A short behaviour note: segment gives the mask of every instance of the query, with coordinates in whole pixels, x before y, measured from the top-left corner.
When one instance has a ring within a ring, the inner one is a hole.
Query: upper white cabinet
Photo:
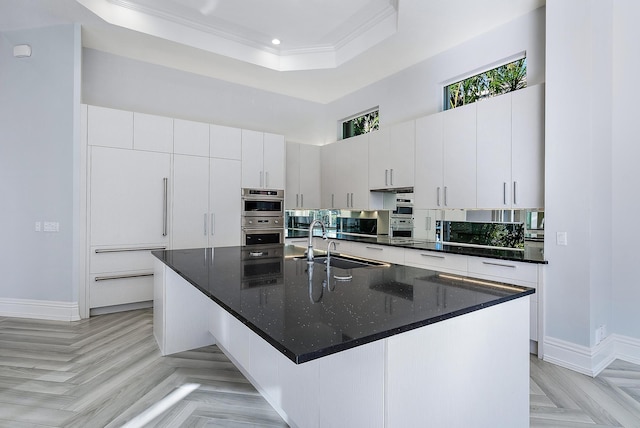
[[[511,148],[511,94],[494,97],[477,103],[477,208],[511,208],[511,161],[512,157]]]
[[[134,149],[138,150],[153,151],[167,153],[173,153],[173,119],[171,118],[134,112]]]
[[[209,124],[184,120],[174,119],[174,153],[179,154],[209,157],[209,141],[210,137]]]
[[[242,159],[242,129],[211,124],[210,127],[210,156],[213,158],[220,158],[238,160]]]
[[[334,201],[333,208],[350,209],[359,209],[364,210],[369,209],[369,199],[368,172],[369,134],[364,134],[342,140],[333,144],[335,146]]]
[[[335,198],[337,190],[336,171],[337,143],[333,143],[321,146],[321,208],[335,208]]]
[[[443,189],[443,114],[435,114],[416,119],[415,177],[414,196],[414,203],[416,207],[427,209],[435,209],[443,207],[442,193]]]
[[[407,187],[412,187],[414,183],[415,126],[415,121],[408,121],[383,129],[369,133],[369,186],[370,190],[381,189],[391,189]]]
[[[471,208],[476,206],[476,103],[442,112],[443,118],[443,181],[442,202],[444,208]]]
[[[133,149],[133,121],[134,113],[126,111],[119,110],[95,106],[88,106],[87,140],[89,145],[129,149]]]
[[[304,209],[321,208],[320,197],[320,147],[310,145],[286,142],[286,171],[285,204],[287,209]]]
[[[285,185],[285,144],[284,137],[280,135],[259,132],[247,130],[242,130],[242,187],[247,188],[257,188],[284,189]]]
[[[544,208],[544,137],[545,121],[544,83],[522,89],[512,93],[512,132],[511,136],[512,152],[512,207],[517,208]]]

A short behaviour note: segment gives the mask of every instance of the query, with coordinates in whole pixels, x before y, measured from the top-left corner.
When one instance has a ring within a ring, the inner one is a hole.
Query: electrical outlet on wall
[[[606,325],[600,325],[595,331],[595,345],[599,344],[606,338],[607,334],[607,330]]]

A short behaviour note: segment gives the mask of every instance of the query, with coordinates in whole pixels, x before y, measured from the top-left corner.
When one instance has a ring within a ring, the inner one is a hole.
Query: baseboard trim
[[[606,338],[599,344],[592,348],[550,337],[545,337],[544,342],[545,349],[543,357],[544,360],[592,377],[596,376],[616,359],[622,360],[637,364],[640,364],[640,340],[616,334],[612,334]]]
[[[43,300],[20,299],[2,298],[0,301],[0,316],[62,321],[76,321],[80,319],[78,302],[42,301]]]

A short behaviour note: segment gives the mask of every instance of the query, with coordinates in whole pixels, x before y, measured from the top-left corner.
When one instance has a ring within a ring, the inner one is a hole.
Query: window
[[[376,107],[376,109],[350,119],[343,121],[342,126],[342,137],[347,138],[378,130],[379,126],[379,111]]]
[[[509,63],[473,76],[455,83],[445,86],[444,91],[444,110],[450,109],[475,102],[479,100],[499,95],[526,87],[527,82],[526,77],[527,64],[526,57]]]

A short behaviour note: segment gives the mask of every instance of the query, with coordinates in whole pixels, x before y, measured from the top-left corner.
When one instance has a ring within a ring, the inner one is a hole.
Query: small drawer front
[[[90,251],[90,273],[94,274],[108,272],[136,271],[143,270],[153,271],[154,257],[151,253],[152,249],[164,249],[164,246],[149,246],[141,249],[134,247],[107,248],[103,247],[92,247]]]
[[[387,246],[366,244],[359,244],[353,246],[351,249],[351,254],[357,256],[389,263],[404,264],[404,248],[395,248]]]
[[[467,273],[467,257],[454,254],[450,254],[433,251],[419,250],[406,250],[405,255],[405,260],[406,264],[418,267],[436,270],[446,272],[463,273]]]
[[[94,274],[90,275],[90,307],[92,308],[125,304],[139,302],[149,301],[153,300],[153,268],[147,271],[129,272],[121,272],[117,274],[110,275]]]
[[[470,257],[468,263],[468,271],[470,276],[476,276],[493,280],[532,287],[537,286],[537,264],[510,261],[506,260]]]

